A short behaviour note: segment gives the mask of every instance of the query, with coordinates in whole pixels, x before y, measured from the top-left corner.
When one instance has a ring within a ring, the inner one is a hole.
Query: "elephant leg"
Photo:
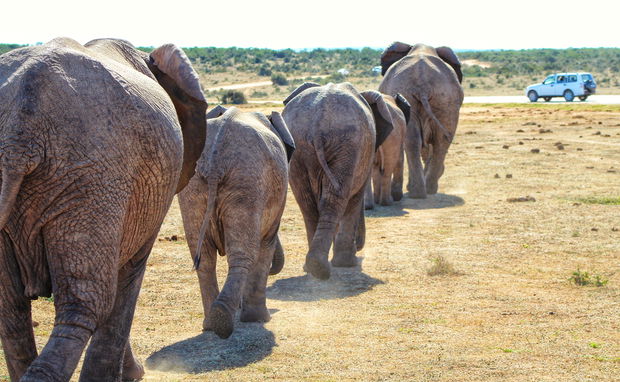
[[[207,208],[206,189],[203,181],[198,178],[193,178],[185,190],[178,195],[178,199],[183,221],[184,231],[192,260],[196,254],[201,225]],[[203,321],[203,331],[207,331],[212,330],[212,326],[208,319],[211,306],[219,294],[219,288],[217,280],[216,268],[217,260],[217,250],[209,240],[204,240],[201,250],[199,266],[196,270],[200,288],[204,316]]]
[[[397,162],[395,167],[391,184],[391,196],[394,201],[401,201],[403,194],[402,186],[403,187],[404,160],[404,152],[401,147],[401,149],[399,154],[399,158]]]
[[[221,338],[228,338],[234,330],[234,318],[241,302],[241,297],[246,285],[248,275],[254,266],[260,250],[260,214],[253,209],[247,208],[243,210],[235,210],[234,216],[225,216],[222,223],[225,237],[225,251],[227,255],[228,267],[227,278],[221,291],[211,306],[208,318],[214,332]],[[256,202],[249,201],[249,205],[256,206]]]
[[[409,174],[409,178],[407,186],[407,190],[410,198],[426,198],[426,190],[424,174],[421,157],[422,143],[422,137],[420,124],[413,117],[407,126],[404,147],[406,154]]]
[[[372,186],[372,179],[369,179],[366,183],[365,189],[364,202],[364,207],[366,210],[370,210],[374,209],[374,196]]]
[[[267,241],[263,241],[261,245],[259,256],[254,266],[249,273],[244,292],[240,321],[245,322],[268,322],[271,318],[266,305],[266,287],[269,271],[274,253],[276,251],[277,237]]]
[[[121,379],[140,379],[144,374],[144,370],[141,364],[137,361],[132,353],[129,341],[129,334],[137,300],[144,274],[146,263],[157,235],[155,233],[142,247],[119,271],[114,306],[106,321],[97,328],[88,347],[79,381],[117,381]]]
[[[357,260],[355,255],[357,251],[356,242],[356,232],[358,228],[360,217],[361,204],[363,201],[363,188],[350,199],[345,212],[343,216],[336,235],[334,245],[334,255],[331,264],[336,267],[352,267],[357,265]]]
[[[309,247],[315,234],[319,218],[318,207],[315,196],[313,193],[308,171],[298,160],[292,160],[289,176],[289,180],[294,197],[300,208],[304,220],[308,244]]]
[[[447,152],[447,147],[436,145],[434,144],[431,157],[427,166],[426,179],[426,190],[428,194],[436,194],[438,191],[438,184],[439,178],[443,175],[444,169],[444,162]]]
[[[391,182],[392,168],[389,172],[387,168],[382,175],[381,173],[379,180],[381,184],[380,189],[380,201],[379,201],[382,206],[389,206],[393,204],[393,201],[391,193]]]
[[[47,228],[55,231],[53,235],[44,235],[50,272],[54,286],[53,290],[56,312],[54,328],[46,345],[27,370],[21,381],[68,381],[73,373],[89,339],[100,324],[106,321],[114,305],[118,272],[116,266],[119,250],[109,245],[102,245],[101,238],[115,237],[120,237],[117,232],[76,232],[76,227],[80,228],[79,222],[62,221]],[[68,230],[74,230],[72,234],[68,232],[57,235],[60,230],[59,225]],[[122,342],[121,351],[126,345]],[[107,353],[106,357],[114,356]],[[106,226],[100,222],[101,227]]]
[[[35,341],[32,324],[31,311],[31,301],[23,295],[23,287],[19,275],[19,271],[8,235],[0,230],[0,280],[4,280],[0,284],[0,336],[9,375],[12,381],[18,381],[37,356]]]
[[[359,211],[359,218],[356,230],[356,234],[355,238],[356,248],[357,251],[361,251],[364,247],[365,243],[366,230],[365,225],[365,220],[364,209],[360,208]]]
[[[373,186],[373,198],[375,204],[380,204],[381,200],[381,196],[383,192],[382,187],[383,184],[382,179],[382,175],[380,170],[378,166],[376,166],[371,169],[371,174]]]

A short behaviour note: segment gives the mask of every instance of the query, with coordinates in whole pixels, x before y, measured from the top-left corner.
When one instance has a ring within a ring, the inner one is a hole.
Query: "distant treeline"
[[[251,72],[264,76],[270,76],[274,73],[285,73],[293,75],[318,74],[330,74],[341,68],[346,68],[353,75],[372,75],[371,68],[380,64],[381,49],[364,48],[360,49],[318,49],[297,51],[290,49],[278,50],[251,48],[221,48],[209,47],[201,48],[183,48],[198,70],[206,73],[227,71],[233,69],[240,71]],[[488,69],[478,66],[465,66],[463,71],[466,77],[484,77],[495,75],[509,77],[517,75],[543,75],[550,72],[574,70],[614,74],[620,72],[620,48],[571,48],[569,49],[541,49],[519,50],[475,51],[457,53],[461,60],[475,59],[491,65]],[[19,47],[17,44],[0,44],[0,54]],[[148,52],[152,48],[140,48]]]

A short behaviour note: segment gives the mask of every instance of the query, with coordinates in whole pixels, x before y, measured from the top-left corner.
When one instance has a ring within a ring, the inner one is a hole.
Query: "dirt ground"
[[[358,254],[360,266],[352,269],[335,269],[330,280],[323,283],[304,274],[302,267],[307,247],[302,217],[290,191],[280,233],[287,258],[284,270],[268,281],[268,303],[273,319],[267,324],[238,323],[232,336],[227,341],[201,329],[203,311],[176,200],[167,217],[149,262],[132,330],[132,344],[147,370],[146,381],[617,381],[620,375],[620,113],[620,107],[577,105],[540,105],[508,106],[464,105],[461,120],[440,184],[440,193],[425,200],[406,199],[390,207],[378,207],[367,215],[367,247]],[[33,318],[41,323],[35,330],[39,346],[45,343],[53,325],[52,302],[35,301]],[[597,275],[603,286],[579,286],[569,280],[574,272],[588,272],[593,281]],[[439,255],[455,268],[447,274],[430,276],[428,272]],[[224,260],[218,264],[221,283],[226,273]],[[2,358],[0,375],[8,373]]]

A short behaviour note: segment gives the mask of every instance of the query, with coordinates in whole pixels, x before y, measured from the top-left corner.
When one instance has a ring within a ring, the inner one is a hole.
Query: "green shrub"
[[[246,104],[247,100],[245,96],[242,92],[233,90],[228,90],[222,94],[220,101],[224,104]]]
[[[275,73],[271,75],[271,80],[275,86],[276,85],[281,86],[288,85],[288,80],[283,74],[279,73]]]
[[[573,272],[569,280],[576,285],[581,286],[587,286],[591,285],[593,286],[600,287],[605,286],[608,282],[608,280],[603,278],[601,275],[592,275],[586,271],[581,272],[578,268],[577,271]]]

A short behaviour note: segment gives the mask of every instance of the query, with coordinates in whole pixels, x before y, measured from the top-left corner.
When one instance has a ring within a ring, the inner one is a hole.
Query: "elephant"
[[[384,206],[392,205],[394,201],[400,201],[403,195],[402,187],[403,185],[403,169],[404,159],[403,144],[406,130],[410,115],[410,106],[406,99],[398,93],[397,96],[382,95],[384,101],[388,108],[392,119],[394,128],[377,150],[373,164],[371,177],[367,183],[365,197],[365,209],[373,209],[375,203],[379,203]]]
[[[295,150],[295,144],[280,114],[275,112],[268,118],[260,113],[242,112],[235,108],[226,109],[219,106],[207,113],[208,123],[206,144],[197,166],[196,174],[178,197],[186,237],[191,253],[196,255],[196,266],[204,312],[203,330],[213,330],[220,338],[227,338],[233,333],[235,313],[241,303],[240,321],[245,322],[267,322],[271,318],[266,306],[265,290],[268,274],[278,274],[284,263],[284,253],[278,237],[280,221],[285,205],[288,179],[288,160]],[[221,292],[218,287],[216,268],[217,253],[228,258],[228,274]]]
[[[396,41],[382,53],[381,60],[383,79],[379,87],[380,92],[394,96],[399,93],[403,95],[411,105],[411,111],[405,143],[409,174],[407,189],[411,198],[426,198],[427,194],[435,194],[438,190],[438,182],[444,171],[444,160],[456,131],[463,98],[461,62],[450,47],[435,48],[422,44],[411,45]],[[420,159],[424,159],[424,168]]]
[[[124,40],[98,39],[83,45],[69,38],[59,38],[42,45],[13,50],[0,56],[0,162],[2,184],[0,194],[0,334],[11,381],[69,381],[89,340],[80,377],[80,381],[119,381],[123,378],[141,378],[144,369],[132,355],[128,337],[146,262],[160,227],[177,190],[181,190],[193,175],[206,135],[206,102],[196,74],[184,52],[172,44],[163,45],[148,54],[140,51]],[[32,326],[31,299],[54,295],[55,323],[47,343],[38,356]]]
[[[351,267],[357,265],[356,252],[364,247],[365,232],[363,198],[375,150],[385,139],[393,128],[391,114],[381,94],[375,91],[358,92],[351,84],[346,82],[337,84],[330,83],[323,86],[313,83],[304,83],[292,92],[284,101],[285,106],[282,115],[296,143],[296,151],[291,160],[289,182],[304,219],[309,247],[304,266],[304,270],[319,279],[328,279],[332,273],[328,257],[331,246],[334,241],[334,254],[331,264],[337,267]]]

